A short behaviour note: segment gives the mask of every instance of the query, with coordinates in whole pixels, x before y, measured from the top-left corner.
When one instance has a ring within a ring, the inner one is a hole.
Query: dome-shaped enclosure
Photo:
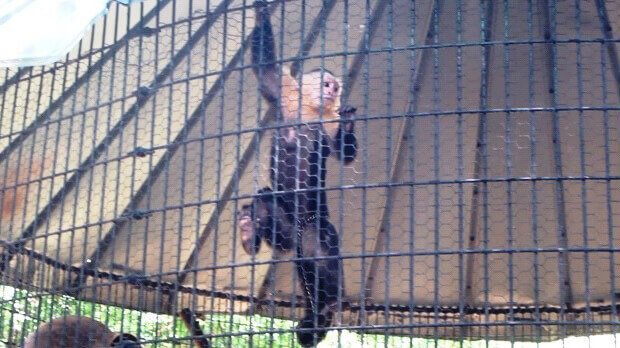
[[[620,5],[612,0],[583,1],[331,0],[321,1],[270,1],[278,59],[299,73],[323,66],[343,78],[343,100],[356,107],[357,158],[350,166],[329,159],[326,189],[331,220],[340,238],[345,293],[338,305],[336,326],[372,332],[457,339],[474,338],[540,341],[573,335],[617,331],[620,278],[620,65],[619,61]],[[260,95],[249,48],[255,18],[250,0],[184,1],[159,0],[125,6],[114,3],[65,60],[45,67],[6,69],[0,73],[0,280],[2,284],[29,289],[31,294],[67,294],[84,300],[150,312],[174,314],[187,307],[198,313],[257,314],[297,320],[302,315],[303,299],[291,254],[275,259],[265,244],[254,257],[244,253],[237,229],[237,212],[261,187],[269,185],[270,133],[278,127],[277,114]]]

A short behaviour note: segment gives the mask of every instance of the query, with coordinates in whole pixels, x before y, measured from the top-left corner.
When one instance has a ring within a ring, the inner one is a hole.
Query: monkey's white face
[[[303,79],[303,84],[309,86],[310,98],[314,107],[318,107],[322,104],[324,108],[331,108],[336,105],[341,93],[341,81],[329,73],[325,72],[321,81],[321,72],[313,72],[305,75]]]

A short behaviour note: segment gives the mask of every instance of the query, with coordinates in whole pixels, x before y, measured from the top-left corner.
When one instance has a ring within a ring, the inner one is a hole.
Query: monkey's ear
[[[110,346],[112,347],[135,348],[141,347],[142,346],[138,343],[138,339],[134,336],[130,334],[126,333],[122,333],[124,334],[117,334],[117,335],[113,340]]]

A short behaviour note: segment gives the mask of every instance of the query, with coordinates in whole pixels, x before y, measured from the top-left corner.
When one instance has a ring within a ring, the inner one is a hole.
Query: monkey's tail
[[[331,324],[333,312],[329,311],[324,311],[324,313],[316,313],[312,310],[307,312],[305,317],[301,319],[297,327],[297,338],[301,346],[306,347],[312,347],[322,341],[327,336],[327,329]],[[315,317],[316,319],[316,327],[315,324]]]
[[[301,346],[306,347],[312,347],[320,342],[326,337],[327,329],[332,323],[333,313],[327,304],[325,292],[329,290],[325,288],[319,278],[318,298],[315,299],[315,276],[314,269],[315,263],[311,261],[298,261],[297,266],[306,300],[306,308],[305,315],[300,321],[297,326],[297,339]],[[303,255],[300,241],[298,239],[297,250],[298,259]]]

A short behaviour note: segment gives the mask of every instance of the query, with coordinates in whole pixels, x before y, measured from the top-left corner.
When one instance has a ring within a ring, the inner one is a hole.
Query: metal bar
[[[487,168],[486,139],[486,116],[487,98],[489,78],[488,64],[490,60],[490,52],[491,46],[483,46],[482,50],[480,98],[480,112],[479,117],[475,159],[474,163],[474,179],[487,178],[485,173]],[[478,243],[478,222],[479,206],[481,199],[481,187],[487,182],[479,182],[474,185],[472,196],[469,238],[468,249],[473,250]],[[475,255],[469,255],[466,260],[465,285],[465,305],[476,303],[475,302],[473,291],[473,286],[475,267]],[[491,25],[492,27],[493,10],[492,1],[488,2],[483,16],[484,20],[481,35],[482,42],[490,41],[492,37]]]
[[[530,124],[530,129],[529,133],[530,137],[530,172],[532,176],[536,176],[538,171],[538,158],[536,149],[537,135],[537,131],[535,115],[533,112],[529,112],[528,120]],[[535,181],[531,186],[532,212],[532,234],[533,244],[535,248],[539,248],[539,217],[538,219],[539,209],[538,186]],[[535,90],[534,47],[531,44],[528,48],[528,106],[536,105]],[[540,298],[540,258],[538,253],[533,254],[534,280],[534,306],[539,308]],[[528,35],[528,39],[533,39],[534,34],[533,13],[533,0],[528,0],[527,8]],[[535,336],[538,341],[542,336],[542,327],[537,327],[535,331]],[[540,313],[537,309],[534,314],[536,319],[541,320]]]
[[[604,157],[605,176],[611,176],[611,140],[614,136],[610,136],[610,112],[604,108],[609,107],[608,100],[608,82],[606,73],[607,69],[607,62],[604,47],[600,47],[601,67],[602,94],[603,116],[603,126],[604,132],[603,137],[604,141],[603,145],[605,154]],[[618,212],[614,210],[611,180],[605,181],[605,195],[607,218],[607,243],[610,247],[615,244],[614,221],[614,214]],[[617,278],[617,274],[615,269],[616,265],[616,256],[614,252],[609,252],[609,267],[610,271],[609,278],[609,293],[612,294],[610,303],[612,307],[611,313],[611,317],[618,318],[618,309],[615,307],[618,301]],[[618,322],[613,327],[613,332],[618,332]]]
[[[615,79],[616,90],[617,92],[618,98],[620,98],[620,61],[618,56],[618,52],[616,45],[614,41],[604,43],[607,49],[609,58],[609,63],[611,66],[612,72]],[[604,36],[606,40],[614,39],[613,29],[610,22],[608,14],[605,0],[596,0],[597,10],[601,26],[601,31]]]
[[[557,68],[558,64],[557,47],[553,41],[556,34],[556,4],[555,0],[544,0],[541,4],[543,8],[545,36],[550,42],[546,47],[547,68],[549,75],[549,92],[552,98],[552,108],[558,107],[558,97],[557,93],[558,81],[558,75]],[[568,253],[560,251],[558,254],[558,269],[560,301],[562,308],[571,308],[573,301],[573,295],[571,283],[571,272]],[[558,226],[557,231],[557,235],[558,243],[560,248],[568,248],[568,238],[567,234],[564,189],[564,181],[555,181],[555,195],[557,219]],[[553,110],[553,136],[554,170],[556,175],[563,175],[561,134],[559,120],[560,116],[558,110]],[[563,320],[564,313],[562,311],[561,315]]]
[[[233,295],[229,293],[183,286],[179,286],[175,283],[149,280],[149,278],[156,278],[162,275],[151,275],[153,276],[118,274],[108,272],[91,270],[67,264],[33,251],[18,250],[20,254],[31,254],[35,259],[52,267],[74,273],[84,272],[90,277],[109,280],[111,282],[101,285],[110,285],[118,283],[142,286],[162,292],[167,293],[174,291],[205,296],[214,296],[218,298],[246,302],[253,301],[260,303],[260,299],[242,295]],[[589,310],[586,306],[567,308],[549,305],[536,306],[529,303],[516,303],[511,307],[497,307],[491,308],[476,306],[468,306],[462,311],[466,314],[507,314],[512,312],[516,314],[531,313],[559,313],[584,314]],[[433,314],[437,311],[444,314],[451,313],[458,314],[462,310],[457,306],[441,306],[421,305],[414,306],[406,305],[390,305],[388,310],[398,312],[419,312]],[[378,304],[362,304],[351,302],[343,302],[343,307],[350,311],[359,311],[363,308],[374,311],[386,310],[386,306]],[[58,289],[40,289],[45,290],[45,294],[29,295],[17,297],[6,300],[0,300],[0,305],[42,296],[46,296],[52,293],[58,293]],[[590,311],[607,315],[612,311],[613,306],[606,304],[595,306],[590,306]],[[293,306],[291,301],[275,301],[275,305],[287,308]],[[538,322],[532,321],[532,323],[541,323],[545,325],[550,325],[556,323],[547,321]],[[60,286],[60,291],[64,292],[68,288]],[[488,324],[472,323],[471,325],[479,325],[483,326]],[[557,253],[557,249],[548,251]],[[432,251],[425,255],[434,255]],[[575,325],[584,325],[581,321]],[[616,305],[616,309],[620,309],[620,305]],[[583,252],[583,250],[576,250],[576,252]],[[381,258],[384,255],[376,255]],[[454,254],[459,253],[455,250]]]

